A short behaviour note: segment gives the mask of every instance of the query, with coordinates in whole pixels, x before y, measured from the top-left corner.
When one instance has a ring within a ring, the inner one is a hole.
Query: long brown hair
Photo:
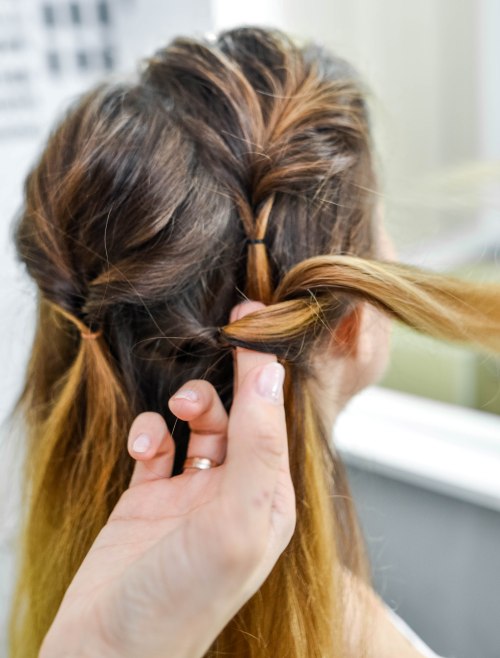
[[[39,288],[39,321],[20,405],[28,424],[27,509],[21,568],[11,621],[11,646],[13,658],[35,657],[70,581],[128,482],[133,465],[125,446],[132,417],[144,410],[158,411],[174,426],[165,401],[185,380],[204,377],[214,384],[228,410],[232,399],[232,346],[241,345],[277,353],[289,371],[285,393],[291,467],[297,502],[296,534],[264,584],[215,640],[209,654],[246,657],[337,658],[348,654],[344,616],[343,571],[366,580],[368,572],[361,537],[341,461],[331,447],[309,386],[314,377],[311,356],[354,306],[366,300],[397,319],[436,336],[473,342],[499,352],[500,306],[497,287],[474,286],[376,259],[374,232],[377,185],[365,92],[354,70],[346,62],[311,45],[300,49],[278,31],[247,28],[222,33],[214,43],[179,38],[145,62],[137,81],[125,84],[105,83],[80,98],[59,124],[26,181],[25,204],[16,228],[17,252]],[[271,306],[227,326],[228,312],[245,294]],[[178,422],[174,434],[177,450],[174,472],[179,474],[186,450],[187,426]],[[96,340],[81,340],[81,327],[101,332]]]

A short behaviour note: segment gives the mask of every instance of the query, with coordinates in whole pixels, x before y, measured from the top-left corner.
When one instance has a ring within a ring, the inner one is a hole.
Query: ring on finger
[[[220,464],[210,458],[197,456],[187,457],[184,462],[183,467],[183,471],[189,468],[200,470],[207,470],[211,468],[219,466]]]

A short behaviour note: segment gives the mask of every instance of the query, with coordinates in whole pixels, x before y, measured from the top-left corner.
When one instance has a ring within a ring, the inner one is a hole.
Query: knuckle
[[[192,380],[192,387],[194,387],[202,394],[209,396],[217,393],[213,385],[209,381],[202,379],[198,379],[196,380]]]
[[[190,379],[183,383],[178,390],[179,391],[191,390],[197,393],[200,397],[203,400],[211,395],[215,392],[213,385],[209,382],[205,380],[201,379]]]
[[[135,417],[130,425],[128,437],[130,441],[134,435],[138,433],[143,426],[147,426],[149,416],[149,412],[142,412]]]
[[[185,384],[186,388],[190,388],[198,394],[199,398],[199,403],[201,412],[204,412],[212,408],[218,401],[218,394],[214,386],[209,382],[205,380],[193,380]]]
[[[200,384],[200,396],[202,400],[202,404],[206,411],[208,409],[215,406],[219,401],[219,396],[215,388],[211,383],[203,380]]]

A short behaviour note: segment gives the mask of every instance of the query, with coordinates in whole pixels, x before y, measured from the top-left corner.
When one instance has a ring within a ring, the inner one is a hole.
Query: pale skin
[[[205,471],[189,470],[172,478],[175,444],[162,416],[148,411],[137,416],[129,430],[128,449],[136,464],[130,485],[117,504],[70,585],[40,652],[40,658],[90,658],[98,655],[108,658],[163,658],[168,655],[184,658],[200,658],[226,624],[260,587],[292,537],[295,526],[295,496],[290,475],[280,366],[274,356],[238,348],[235,352],[236,378],[234,403],[228,417],[214,388],[204,380],[189,381],[167,402],[174,415],[188,422],[191,430],[187,456],[207,456],[222,465]],[[344,345],[344,352],[331,354],[336,375],[323,390],[322,403],[329,421],[354,391],[369,383],[361,372],[379,376],[383,363],[384,344],[370,351],[374,341],[365,334],[379,324],[380,336],[388,336],[387,321],[364,305],[344,321],[357,324],[352,345]],[[349,577],[349,587],[353,594],[347,612],[353,634],[363,621],[356,616],[356,600],[367,599],[374,630],[371,648],[373,658],[418,658],[422,655],[394,628],[377,596]],[[249,302],[233,308],[231,321],[264,306],[257,302]]]

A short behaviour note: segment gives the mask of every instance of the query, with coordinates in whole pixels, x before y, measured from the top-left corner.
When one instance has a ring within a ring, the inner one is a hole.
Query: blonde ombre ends
[[[361,82],[348,63],[316,47],[298,48],[281,33],[249,27],[222,33],[214,44],[179,38],[145,62],[135,84],[103,84],[80,98],[58,125],[26,181],[25,203],[16,228],[16,250],[40,290],[38,326],[19,408],[27,425],[26,513],[19,577],[11,619],[11,657],[34,658],[73,576],[131,477],[132,465],[125,446],[132,417],[145,410],[159,411],[175,427],[165,402],[187,379],[206,378],[214,384],[227,410],[232,403],[232,346],[241,345],[276,353],[288,369],[285,396],[291,467],[297,502],[296,534],[262,587],[215,640],[209,654],[255,658],[358,658],[369,651],[369,630],[352,644],[345,616],[345,572],[367,581],[368,572],[363,545],[342,463],[329,447],[329,435],[311,393],[312,352],[358,302],[367,302],[416,329],[499,352],[500,320],[499,287],[467,285],[399,264],[379,262],[373,241],[377,183],[373,165],[368,116]],[[227,318],[243,293],[271,305],[228,326]],[[181,421],[175,425],[176,458],[174,473],[179,473],[186,452],[187,428]],[[83,339],[78,323],[100,333],[94,340]]]

